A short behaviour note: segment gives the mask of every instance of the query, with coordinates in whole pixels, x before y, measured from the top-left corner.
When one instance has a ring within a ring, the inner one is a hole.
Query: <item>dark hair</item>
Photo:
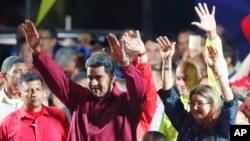
[[[151,136],[152,138],[152,140],[150,141],[167,141],[166,137],[165,136],[165,135],[160,132],[156,131],[150,131],[146,132],[143,136],[142,141],[144,141],[146,136]]]
[[[26,39],[24,38],[19,38],[19,40],[17,40],[17,44],[18,48],[17,51],[17,55],[19,55],[22,45],[24,45],[26,43]]]
[[[53,39],[57,39],[58,38],[56,29],[52,27],[46,27],[48,26],[44,27],[40,27],[39,26],[38,31],[45,30],[43,31],[48,31],[49,33],[48,37],[49,36],[48,38]]]
[[[19,56],[10,56],[6,58],[3,62],[1,67],[1,71],[6,72],[10,71],[10,70],[14,64],[19,63],[26,63],[24,58],[23,58]]]
[[[44,84],[42,77],[37,73],[33,72],[29,72],[27,73],[26,73],[20,77],[20,78],[18,82],[18,85],[19,87],[22,83],[26,82],[35,81],[37,80],[41,81],[42,87]]]
[[[114,73],[114,63],[113,61],[106,53],[102,52],[97,52],[93,54],[92,54],[89,59],[87,59],[85,66],[86,70],[89,67],[95,67],[93,68],[97,67],[104,66],[105,70],[105,71],[107,74],[111,74]]]
[[[223,53],[224,57],[225,58],[230,57],[231,59],[231,63],[234,67],[239,59],[239,54],[238,50],[233,44],[228,41],[228,43],[226,40],[222,40]]]

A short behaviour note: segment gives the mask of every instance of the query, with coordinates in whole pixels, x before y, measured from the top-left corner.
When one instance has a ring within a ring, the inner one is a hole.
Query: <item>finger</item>
[[[198,3],[198,6],[200,11],[202,15],[205,15],[206,13],[201,3]]]
[[[108,41],[108,42],[110,46],[111,47],[117,46],[116,45],[117,43],[115,42],[117,42],[112,33],[110,33],[106,36]]]
[[[108,34],[106,37],[106,38],[108,42],[109,46],[112,46],[110,35]]]
[[[206,14],[209,15],[211,13],[209,11],[206,3],[204,3],[203,6]]]
[[[167,37],[168,36],[163,36],[163,40],[168,44],[166,45],[171,45],[171,43]]]
[[[162,45],[162,46],[166,46],[166,42],[164,40],[162,36],[160,36],[159,39]]]
[[[202,16],[202,14],[196,5],[194,8],[199,18],[203,17]]]
[[[134,33],[131,29],[129,32],[129,36],[132,38],[135,37]]]
[[[211,46],[207,46],[208,53],[211,54],[212,52]]]
[[[159,36],[156,40],[158,44],[161,49],[164,48],[164,44],[162,42],[161,38]]]
[[[129,37],[127,36],[122,36],[121,40],[123,40],[128,43],[129,41]]]
[[[199,28],[201,28],[201,24],[198,22],[192,22],[191,25],[194,25],[198,27]]]
[[[211,15],[214,17],[215,13],[215,6],[213,6],[212,9]]]
[[[103,48],[102,51],[104,52],[109,56],[111,56],[111,51],[106,48]]]
[[[175,43],[174,41],[171,45],[171,49],[174,53],[175,51],[176,41]]]
[[[136,31],[136,38],[140,38],[139,39],[141,38],[140,35],[139,31],[137,29]]]
[[[22,28],[25,34],[27,31],[26,25],[24,23],[22,24]]]

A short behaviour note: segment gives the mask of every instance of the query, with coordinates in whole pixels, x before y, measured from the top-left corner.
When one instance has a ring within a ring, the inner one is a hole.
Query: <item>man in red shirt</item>
[[[3,141],[62,141],[66,141],[68,133],[69,127],[69,123],[65,113],[60,109],[53,107],[47,107],[42,104],[44,97],[44,86],[42,78],[38,74],[34,73],[25,73],[20,79],[18,83],[18,88],[20,92],[20,95],[24,105],[19,109],[11,113],[5,117],[3,121],[0,125],[0,140]]]
[[[112,51],[105,49],[104,52],[97,52],[90,56],[85,65],[87,69],[87,74],[89,85],[89,89],[82,86],[70,80],[70,79],[55,61],[48,56],[46,54],[41,48],[39,44],[43,37],[42,35],[39,35],[34,25],[31,21],[27,20],[22,24],[25,34],[26,40],[33,52],[33,64],[39,71],[50,89],[69,109],[72,115],[68,140],[73,141],[136,141],[136,129],[140,119],[141,114],[144,108],[146,100],[146,84],[139,70],[129,62],[129,58],[125,55],[124,44],[122,41],[118,41],[115,35],[110,33],[106,36]],[[115,78],[113,60],[117,62],[125,78],[127,90],[126,92],[120,90],[114,82]]]

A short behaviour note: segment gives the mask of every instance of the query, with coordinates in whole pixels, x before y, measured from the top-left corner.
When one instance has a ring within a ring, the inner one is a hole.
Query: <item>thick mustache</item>
[[[94,85],[89,88],[93,89],[100,89],[100,86],[96,85]]]

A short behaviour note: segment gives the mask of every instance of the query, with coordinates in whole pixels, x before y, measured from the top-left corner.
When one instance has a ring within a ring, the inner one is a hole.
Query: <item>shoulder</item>
[[[18,119],[18,112],[19,114],[18,110],[16,111],[14,111],[10,113],[6,116],[5,116],[1,122],[1,125],[6,125],[10,126],[11,124],[12,123]]]
[[[44,106],[44,109],[50,114],[64,114],[64,111],[61,109],[56,107],[48,106]]]
[[[44,110],[48,115],[49,117],[58,121],[60,121],[64,122],[68,121],[68,119],[66,113],[61,109],[56,107],[48,106],[44,106]]]

